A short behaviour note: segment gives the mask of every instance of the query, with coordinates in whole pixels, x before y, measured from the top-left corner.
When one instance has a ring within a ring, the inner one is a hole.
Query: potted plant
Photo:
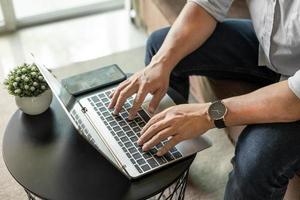
[[[15,96],[15,100],[18,107],[25,113],[31,115],[35,115],[40,114],[47,110],[51,104],[52,98],[52,93],[48,85],[39,71],[37,67],[34,63],[32,64],[28,64],[24,63],[23,65],[17,67],[11,71],[8,75],[7,79],[4,80],[4,84],[10,94]]]

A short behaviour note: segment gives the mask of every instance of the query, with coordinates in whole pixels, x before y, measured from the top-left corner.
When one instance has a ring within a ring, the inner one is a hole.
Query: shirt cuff
[[[224,20],[231,5],[232,1],[233,0],[219,1],[201,0],[188,0],[188,2],[193,2],[204,8],[204,9],[218,21],[220,22],[224,21]],[[221,2],[223,3],[220,3]]]
[[[293,76],[288,79],[288,83],[289,87],[298,98],[300,98],[300,70],[298,70]]]

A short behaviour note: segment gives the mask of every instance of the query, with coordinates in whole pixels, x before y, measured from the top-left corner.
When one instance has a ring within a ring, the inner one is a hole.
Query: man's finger
[[[140,145],[144,144],[145,143],[149,140],[155,135],[162,130],[167,128],[169,126],[169,122],[166,120],[160,120],[162,121],[158,121],[158,122],[153,124],[152,126],[147,129],[147,131],[142,134],[137,143]]]
[[[137,112],[141,106],[147,94],[147,91],[146,91],[144,86],[142,85],[139,89],[135,98],[135,99],[133,103],[133,105],[129,112],[129,116],[128,119],[131,120],[134,118]]]
[[[174,134],[173,129],[171,127],[167,127],[163,129],[162,129],[158,132],[156,132],[152,138],[144,144],[142,148],[144,150],[142,151],[147,151],[154,147],[156,145],[161,142],[161,141],[166,139]]]
[[[127,80],[126,80],[120,84],[112,93],[110,97],[111,97],[111,101],[108,107],[111,108],[113,108],[115,105],[117,101],[121,91],[127,86],[131,83]]]
[[[115,108],[114,110],[114,114],[118,114],[121,110],[123,105],[127,99],[127,98],[131,96],[136,92],[136,88],[134,87],[133,83],[130,83],[128,86],[121,91],[114,107]]]
[[[178,135],[176,135],[170,139],[161,149],[159,149],[156,155],[159,156],[161,156],[168,152],[171,148],[175,146],[180,142],[182,141],[181,137]]]
[[[149,112],[153,113],[159,104],[161,100],[164,96],[165,95],[165,91],[163,90],[158,90],[158,91],[154,93],[153,97],[150,102],[149,105],[148,109],[149,111]]]
[[[140,133],[141,133],[142,136],[148,129],[150,127],[155,123],[156,123],[164,118],[164,116],[163,112],[161,113],[159,113],[153,116],[146,124],[142,129]]]

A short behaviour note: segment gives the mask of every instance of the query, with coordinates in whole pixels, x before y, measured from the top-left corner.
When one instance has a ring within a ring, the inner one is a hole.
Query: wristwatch
[[[210,119],[214,121],[215,126],[218,128],[225,128],[226,126],[224,120],[225,122],[225,117],[227,113],[227,108],[223,102],[221,101],[214,101],[216,102],[212,102],[209,107],[207,112]]]

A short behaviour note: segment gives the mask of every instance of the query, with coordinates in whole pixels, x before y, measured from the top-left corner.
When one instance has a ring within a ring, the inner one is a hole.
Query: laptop
[[[141,147],[137,143],[142,128],[149,120],[152,116],[147,111],[147,105],[151,99],[151,95],[147,96],[145,101],[134,120],[128,121],[128,111],[132,105],[134,97],[129,97],[126,101],[119,115],[115,116],[108,108],[110,101],[109,95],[113,90],[116,85],[99,90],[88,92],[87,94],[76,96],[71,95],[55,76],[51,74],[45,66],[36,64],[66,114],[74,126],[83,137],[92,145],[109,161],[121,172],[130,179],[135,179],[140,177],[192,155],[211,146],[210,141],[203,136],[198,137],[194,139],[184,141],[178,144],[163,156],[161,157],[156,156],[156,152],[169,140],[164,140],[148,152],[143,152]],[[168,107],[175,105],[172,99],[166,94],[160,103],[155,113],[159,112]]]

